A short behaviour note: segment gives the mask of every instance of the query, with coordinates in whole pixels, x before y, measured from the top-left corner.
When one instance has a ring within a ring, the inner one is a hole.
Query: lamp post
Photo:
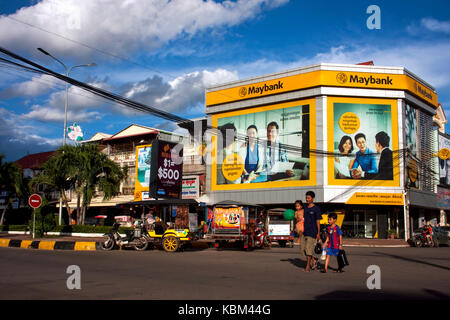
[[[37,50],[48,56],[49,56],[55,60],[63,66],[66,72],[66,76],[69,77],[69,75],[72,69],[80,67],[85,67],[96,66],[96,64],[94,63],[84,64],[80,65],[76,65],[69,68],[67,68],[65,64],[61,61],[43,49],[41,48],[37,48]],[[66,91],[65,105],[64,118],[63,139],[63,146],[65,146],[66,142],[66,132],[67,120],[68,98],[68,84],[66,81],[66,87],[65,91]],[[62,219],[62,196],[60,196],[59,209],[59,225],[61,225]]]

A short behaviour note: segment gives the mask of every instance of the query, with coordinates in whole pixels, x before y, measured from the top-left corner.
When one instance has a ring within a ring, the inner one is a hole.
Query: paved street
[[[0,299],[215,299],[284,299],[441,299],[450,299],[450,248],[346,248],[350,264],[343,274],[312,272],[302,273],[305,263],[297,248],[273,248],[269,250],[259,250],[246,252],[229,249],[217,252],[214,248],[169,254],[159,250],[142,252],[130,251],[95,252],[53,251],[13,248],[0,248]],[[78,265],[81,269],[81,290],[69,290],[65,284],[69,276],[66,272],[68,265]],[[381,290],[368,290],[366,283],[369,276],[366,272],[368,265],[378,265],[381,269]],[[333,259],[330,267],[336,267]]]

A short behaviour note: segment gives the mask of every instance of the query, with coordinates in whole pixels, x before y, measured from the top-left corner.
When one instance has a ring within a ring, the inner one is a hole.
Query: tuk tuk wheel
[[[173,236],[168,236],[163,239],[163,247],[166,252],[174,252],[178,250],[180,246],[180,244],[179,239]]]
[[[285,248],[287,243],[287,241],[285,240],[279,240],[281,241],[277,241],[279,242],[279,246],[283,248]]]

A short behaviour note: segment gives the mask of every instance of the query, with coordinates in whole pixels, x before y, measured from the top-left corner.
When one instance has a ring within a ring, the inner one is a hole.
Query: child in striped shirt
[[[326,248],[326,255],[325,269],[320,270],[322,273],[326,273],[329,264],[330,256],[334,256],[338,257],[340,249],[342,251],[342,236],[343,234],[341,230],[337,224],[336,226],[337,214],[333,212],[333,213],[328,214],[328,221],[329,225],[327,228],[327,239],[325,242],[323,247]],[[340,265],[335,272],[343,272],[342,268]]]

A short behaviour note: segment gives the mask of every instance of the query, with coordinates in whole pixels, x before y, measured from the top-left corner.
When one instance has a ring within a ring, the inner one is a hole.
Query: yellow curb
[[[33,241],[27,240],[22,240],[21,245],[20,247],[23,248],[29,248],[29,247]]]
[[[9,245],[10,239],[0,239],[0,247],[8,247]]]
[[[55,241],[41,241],[39,244],[39,249],[54,250]]]
[[[78,242],[78,241],[75,243],[74,250],[79,250],[79,251],[83,250],[88,251],[92,251],[96,250],[95,242]]]

